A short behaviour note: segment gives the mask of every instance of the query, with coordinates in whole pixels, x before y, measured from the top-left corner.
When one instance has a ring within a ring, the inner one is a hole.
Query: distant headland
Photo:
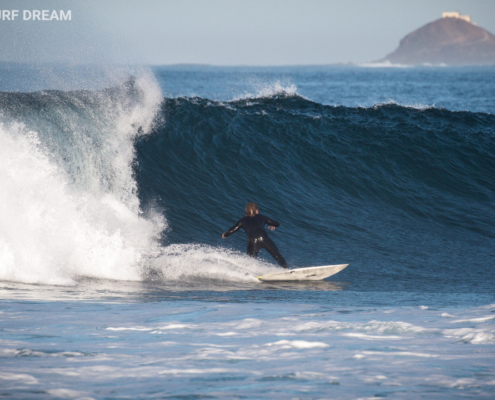
[[[458,12],[444,12],[441,18],[425,25],[409,34],[402,39],[398,48],[379,62],[389,62],[395,64],[418,65],[427,64],[466,65],[495,65],[495,36],[491,33],[472,22],[469,15],[462,15]]]

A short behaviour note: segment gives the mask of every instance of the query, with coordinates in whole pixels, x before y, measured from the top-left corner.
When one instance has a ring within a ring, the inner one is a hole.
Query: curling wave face
[[[426,281],[437,291],[437,285],[467,287],[475,281],[483,286],[482,276],[492,276],[490,249],[494,247],[495,184],[493,171],[495,167],[494,116],[489,114],[451,111],[431,106],[405,106],[394,103],[380,104],[367,108],[357,108],[326,106],[301,97],[292,89],[226,102],[184,97],[163,100],[159,115],[167,123],[157,123],[150,134],[137,140],[137,179],[142,205],[153,204],[165,211],[171,228],[163,243],[206,243],[214,246],[226,245],[245,252],[245,239],[241,233],[223,242],[219,235],[240,217],[246,202],[257,201],[263,213],[283,223],[272,235],[282,254],[292,266],[324,265],[350,261],[352,267],[338,275],[344,280],[359,276],[353,283],[363,289],[372,287],[406,289]],[[462,274],[467,265],[474,274]]]

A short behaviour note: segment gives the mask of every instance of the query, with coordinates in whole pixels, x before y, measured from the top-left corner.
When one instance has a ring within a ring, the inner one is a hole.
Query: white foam
[[[168,325],[167,325],[157,328],[160,330],[174,330],[179,329],[190,328],[194,326],[190,325],[173,323]]]
[[[264,263],[240,253],[232,251],[228,249],[198,244],[176,244],[161,248],[159,256],[149,261],[151,266],[156,270],[161,271],[163,275],[167,280],[176,281],[193,278],[198,279],[211,279],[224,281],[245,282],[260,282],[256,277],[262,274],[277,271],[276,267],[271,264]]]
[[[235,327],[238,329],[249,329],[256,328],[260,327],[263,323],[263,321],[256,319],[249,318],[245,319]]]
[[[378,62],[366,63],[358,64],[359,67],[368,68],[409,68],[413,67],[411,65],[401,64],[394,64],[387,60],[388,61]]]
[[[495,334],[489,331],[483,329],[465,328],[458,329],[447,329],[443,330],[443,334],[447,337],[454,338],[464,343],[479,344],[491,344],[495,343]]]
[[[39,133],[28,129],[21,123],[0,123],[0,207],[3,211],[0,215],[0,280],[22,282],[73,285],[78,276],[84,276],[124,280],[140,280],[140,267],[148,251],[156,245],[154,239],[162,229],[164,221],[157,218],[146,220],[140,216],[139,204],[132,175],[132,162],[134,157],[133,138],[136,133],[136,123],[144,129],[149,128],[160,101],[159,91],[146,79],[136,81],[136,86],[144,93],[141,100],[131,108],[129,104],[107,104],[108,98],[97,99],[101,113],[110,113],[105,117],[115,122],[109,127],[106,121],[101,133],[104,137],[100,147],[92,146],[84,131],[78,131],[78,126],[68,127],[75,143],[69,150],[73,152],[72,163],[64,164],[59,154],[49,152],[41,142]]]
[[[422,63],[421,66],[428,67],[441,67],[443,68],[448,67],[448,64],[444,63],[440,63],[436,64],[432,63]]]
[[[436,108],[434,104],[429,105],[427,104],[423,104],[418,102],[414,103],[400,103],[395,101],[391,99],[389,99],[389,100],[383,103],[377,103],[372,106],[372,108],[376,109],[383,106],[390,105],[396,105],[407,108],[411,108],[423,111],[428,109],[432,109]],[[419,307],[423,307],[425,306],[421,306]]]
[[[329,376],[326,374],[318,372],[310,371],[295,371],[294,376],[298,379],[308,379],[329,380],[338,380],[338,378],[333,376]]]
[[[297,88],[294,84],[290,83],[283,83],[279,80],[271,82],[267,83],[267,82],[256,81],[251,84],[254,88],[254,92],[246,92],[242,95],[235,98],[234,101],[249,99],[266,98],[283,95],[290,97],[298,95]]]
[[[462,339],[462,341],[466,343],[477,344],[491,344],[495,343],[495,335],[491,333],[485,332],[476,332],[476,333],[465,335]]]
[[[368,335],[360,333],[346,333],[342,336],[357,338],[367,340],[397,340],[408,339],[409,337],[404,336],[384,335],[380,336],[374,335]]]
[[[416,307],[397,307],[394,314],[384,314],[379,307],[349,308],[351,312],[343,314],[341,307],[303,303],[235,303],[164,300],[166,301],[109,303],[97,311],[92,303],[82,302],[71,309],[58,302],[35,304],[40,323],[26,327],[25,321],[32,317],[33,302],[12,302],[1,317],[11,321],[8,336],[15,336],[19,340],[1,342],[2,348],[24,351],[40,341],[30,336],[40,334],[56,335],[42,346],[49,348],[43,359],[25,359],[23,355],[38,356],[34,353],[17,354],[13,359],[13,352],[0,352],[9,357],[1,373],[9,373],[10,380],[0,379],[3,388],[19,388],[29,376],[39,380],[30,390],[54,390],[69,388],[90,397],[108,396],[123,382],[132,381],[137,391],[148,390],[150,385],[161,391],[164,381],[171,391],[182,387],[194,388],[196,394],[206,385],[219,393],[238,379],[245,385],[262,388],[261,397],[267,388],[285,395],[294,389],[301,391],[323,385],[320,394],[328,392],[328,384],[340,385],[344,397],[357,398],[365,392],[386,394],[393,397],[397,386],[411,388],[418,394],[438,393],[442,397],[457,393],[471,397],[490,393],[495,385],[492,369],[493,324],[484,321],[482,328],[458,326],[441,317],[442,312],[450,312],[463,319],[485,316],[487,312],[482,307],[420,310]],[[61,366],[60,358],[48,356],[58,348],[71,353],[84,352],[84,356],[67,357]],[[69,340],[82,324],[86,326],[76,344]],[[107,327],[121,330],[115,333],[119,340],[109,340]],[[379,332],[398,329],[403,331],[392,335]],[[473,368],[483,368],[484,374],[472,374]],[[99,394],[90,388],[93,382],[98,382]],[[139,340],[121,340],[128,336],[139,336]],[[296,335],[291,337],[277,337],[276,333]],[[453,393],[451,388],[473,390]],[[60,330],[60,319],[64,321],[64,329]],[[47,375],[51,377],[49,381],[39,378]],[[430,329],[420,328],[425,323]],[[129,389],[124,385],[122,393]]]
[[[208,374],[213,373],[211,374],[226,373],[232,373],[237,371],[231,369],[215,368],[203,368],[201,369],[169,369],[160,371],[160,374],[164,375],[167,374],[175,375],[192,374]]]
[[[355,355],[354,358],[363,358],[367,356],[379,355],[388,356],[408,356],[413,357],[430,358],[434,358],[439,356],[434,354],[433,354],[403,351],[395,351],[391,352],[377,351],[362,351],[362,352]]]
[[[276,342],[268,343],[264,346],[275,346],[281,349],[288,349],[292,348],[299,349],[324,348],[329,347],[329,345],[325,343],[319,342],[310,342],[302,340],[295,340],[291,341],[287,340],[281,340]]]
[[[0,372],[0,379],[2,379],[8,381],[18,381],[28,385],[37,384],[38,380],[34,377],[30,375],[26,374],[18,374],[14,373]]]
[[[90,399],[87,397],[83,397],[86,393],[81,391],[77,391],[69,389],[64,388],[61,388],[57,389],[51,389],[47,391],[51,396],[59,398],[78,398],[79,400],[86,399]]]
[[[495,316],[485,316],[487,317],[475,318],[467,319],[463,319],[452,321],[450,322],[452,323],[456,323],[475,322],[484,322],[488,321],[493,320],[495,319]]]
[[[12,349],[0,349],[0,357],[4,358],[11,357],[16,357],[19,352],[18,350]]]
[[[30,349],[23,349],[19,350],[16,350],[15,353],[9,356],[22,357],[77,357],[84,356],[84,354],[80,352],[72,351],[47,352],[42,351],[38,351]]]
[[[134,327],[108,327],[107,330],[114,331],[151,331],[152,329],[152,328]]]
[[[284,85],[279,82],[281,81],[276,81],[270,84],[259,88],[256,94],[256,98],[260,98],[272,97],[276,95],[280,95],[293,96],[297,94],[297,88],[294,84],[288,85]]]
[[[362,323],[354,323],[335,321],[329,320],[331,321],[319,322],[311,322],[301,323],[291,328],[298,332],[309,332],[330,331],[353,330],[367,334],[371,333],[383,335],[390,335],[394,336],[412,334],[436,333],[439,331],[435,329],[429,329],[409,323],[401,321],[382,321],[374,320]]]

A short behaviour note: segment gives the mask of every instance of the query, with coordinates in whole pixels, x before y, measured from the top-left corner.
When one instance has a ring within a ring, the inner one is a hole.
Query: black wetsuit
[[[264,229],[264,225],[267,224],[270,226],[279,227],[280,223],[260,214],[258,214],[252,217],[245,216],[241,219],[232,227],[223,234],[227,237],[238,231],[241,228],[246,231],[247,239],[247,254],[252,257],[257,257],[259,252],[262,248],[266,249],[282,267],[287,268],[286,261],[281,255],[276,245],[270,238]]]

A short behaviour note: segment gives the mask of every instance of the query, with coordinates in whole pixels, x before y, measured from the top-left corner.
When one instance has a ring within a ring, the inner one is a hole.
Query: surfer
[[[281,267],[288,268],[285,259],[281,255],[276,245],[270,238],[264,228],[265,224],[267,224],[269,229],[273,231],[280,226],[280,223],[260,214],[259,213],[257,203],[251,202],[247,204],[244,217],[239,220],[235,225],[222,234],[222,238],[224,239],[236,232],[241,228],[245,230],[247,237],[247,254],[252,257],[256,258],[260,250],[264,248],[271,254]]]

